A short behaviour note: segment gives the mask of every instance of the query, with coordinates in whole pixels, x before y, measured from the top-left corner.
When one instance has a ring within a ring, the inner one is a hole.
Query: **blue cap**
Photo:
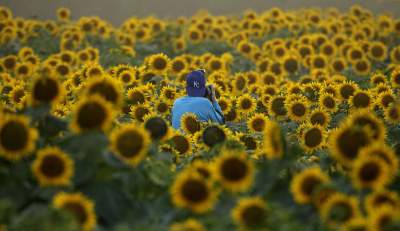
[[[186,77],[186,87],[187,93],[189,96],[196,97],[201,97],[205,96],[206,91],[205,80],[205,75],[204,77],[205,72],[201,70],[197,70],[190,72]]]

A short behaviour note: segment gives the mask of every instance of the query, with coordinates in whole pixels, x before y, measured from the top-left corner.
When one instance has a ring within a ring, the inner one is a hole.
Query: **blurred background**
[[[296,9],[310,7],[335,7],[341,10],[347,9],[353,4],[359,4],[375,12],[383,13],[387,13],[400,18],[400,0],[0,0],[0,4],[11,8],[16,16],[20,16],[28,18],[50,19],[55,17],[55,10],[62,5],[71,9],[73,18],[77,18],[81,16],[87,16],[96,15],[111,22],[117,26],[127,18],[133,15],[141,16],[154,15],[165,18],[177,17],[183,15],[188,16],[192,15],[201,9],[207,9],[214,14],[236,14],[250,8],[260,11],[276,6],[286,9]]]

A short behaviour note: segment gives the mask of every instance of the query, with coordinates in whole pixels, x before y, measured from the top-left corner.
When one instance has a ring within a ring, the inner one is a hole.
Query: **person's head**
[[[188,96],[197,97],[204,97],[206,93],[206,86],[205,71],[201,69],[200,70],[196,70],[189,73],[186,77],[186,88],[187,94]]]

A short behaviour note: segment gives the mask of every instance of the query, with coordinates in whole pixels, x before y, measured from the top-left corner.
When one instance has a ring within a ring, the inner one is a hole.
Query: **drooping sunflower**
[[[34,105],[42,103],[46,103],[46,104],[54,102],[61,98],[63,90],[63,89],[60,85],[59,81],[54,77],[49,76],[45,75],[46,76],[39,76],[34,79],[31,89],[31,95],[30,93],[32,105],[33,104]]]
[[[27,117],[23,116],[7,114],[5,115],[1,115],[0,130],[0,156],[12,161],[17,161],[29,154],[35,149],[35,143],[38,136],[37,130],[29,127],[29,121]]]
[[[364,202],[365,204],[366,211],[371,215],[378,211],[382,206],[386,206],[390,207],[394,210],[398,209],[400,204],[399,198],[396,192],[383,189],[379,190],[375,190],[367,195],[367,196]]]
[[[217,181],[221,183],[224,188],[232,192],[238,192],[245,191],[249,189],[253,182],[254,174],[254,167],[252,162],[247,159],[247,155],[244,151],[236,150],[228,150],[230,149],[222,151],[224,152],[219,156],[217,158],[213,164],[213,176]]]
[[[42,149],[38,151],[36,158],[32,164],[32,170],[35,176],[39,182],[41,186],[46,186],[50,185],[55,186],[61,186],[70,184],[71,178],[74,172],[74,167],[73,160],[65,153],[57,147],[48,147]]]
[[[336,193],[329,197],[320,210],[320,213],[323,219],[329,226],[333,227],[337,227],[344,226],[350,222],[351,220],[356,218],[360,216],[360,212],[358,208],[358,202],[356,197],[350,196],[345,195],[341,193]]]
[[[169,61],[170,63],[168,56],[162,53],[158,53],[160,54],[151,55],[150,57],[146,58],[147,64],[148,64],[150,69],[155,73],[159,75],[164,75],[169,68]]]
[[[165,119],[160,116],[156,114],[149,114],[144,117],[144,121],[143,125],[146,131],[147,130],[148,131],[152,140],[163,140],[167,138],[170,132],[170,129],[167,122],[166,123]]]
[[[268,119],[264,114],[258,113],[256,114],[255,114],[248,120],[247,125],[250,131],[255,132],[262,132],[265,130],[268,120]]]
[[[235,222],[239,227],[243,227],[244,230],[250,229],[252,230],[264,227],[266,225],[268,214],[268,208],[266,203],[259,197],[246,197],[248,198],[243,198],[238,201],[236,205],[231,211],[231,216]]]
[[[177,175],[177,176],[171,187],[170,191],[172,199],[172,201],[177,207],[189,209],[196,213],[204,213],[212,209],[214,205],[217,195],[217,191],[212,189],[211,182],[206,181],[201,175],[196,173],[187,171],[184,171]]]
[[[326,184],[330,181],[329,177],[318,167],[311,167],[306,169],[305,169],[295,175],[291,182],[290,189],[294,199],[297,203],[302,204],[310,203],[312,200],[315,192],[317,192],[318,188]]]
[[[53,198],[53,206],[58,209],[60,209],[72,214],[76,220],[80,225],[84,231],[90,231],[94,229],[97,223],[96,219],[96,215],[94,207],[94,203],[88,198],[84,195],[80,193],[72,193],[58,192]]]
[[[358,157],[359,151],[361,148],[367,146],[372,140],[371,134],[366,129],[357,127],[353,125],[349,124],[342,124],[339,128],[331,132],[329,139],[329,148],[333,157],[337,160],[343,165],[347,166],[351,166],[355,159]]]
[[[114,118],[113,110],[111,104],[101,97],[97,95],[92,95],[94,96],[85,97],[78,102],[75,106],[73,112],[73,116],[72,121],[70,125],[72,130],[76,132],[82,132],[92,130],[99,130],[106,131],[110,126]]]
[[[96,78],[91,78],[85,87],[86,89],[86,95],[90,96],[91,95],[99,95],[107,101],[111,103],[116,106],[120,106],[122,102],[123,96],[123,90],[122,86],[119,81],[116,80],[108,76],[104,76],[106,77]]]
[[[307,126],[302,132],[301,140],[301,144],[303,148],[306,152],[311,153],[319,149],[324,145],[326,136],[326,132],[325,132],[324,128],[319,125],[310,125],[312,126]]]
[[[359,156],[354,162],[352,166],[351,174],[352,184],[359,189],[363,188],[380,189],[384,187],[391,180],[391,176],[388,171],[389,165],[383,160],[379,157],[375,156],[363,156],[359,155]]]
[[[198,221],[196,219],[190,218],[182,222],[177,223],[173,223],[169,228],[169,231],[206,231],[206,230],[202,224]]]
[[[186,113],[181,117],[181,121],[180,123],[184,132],[187,134],[193,135],[195,133],[199,131],[200,131],[201,127],[200,121],[198,120],[196,115],[193,113]]]
[[[117,129],[113,131],[110,137],[110,142],[111,150],[123,161],[128,164],[132,166],[136,166],[143,160],[147,153],[149,142],[150,144],[150,136],[146,130],[133,124],[125,124]]]
[[[277,122],[272,121],[268,121],[264,130],[263,139],[263,148],[267,158],[270,159],[275,159],[280,158],[283,156],[284,152],[284,142],[282,138],[282,135],[281,130]]]

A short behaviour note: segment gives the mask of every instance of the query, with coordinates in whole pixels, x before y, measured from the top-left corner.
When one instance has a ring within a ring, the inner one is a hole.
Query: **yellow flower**
[[[265,152],[268,159],[273,159],[280,158],[283,156],[284,152],[284,145],[282,137],[281,129],[277,123],[273,121],[269,121],[266,125],[264,132],[263,139],[263,148]]]
[[[46,186],[51,185],[56,186],[69,185],[74,172],[74,164],[71,158],[65,153],[56,147],[48,147],[38,151],[37,156],[32,165],[32,170],[34,174],[39,182],[41,186]]]
[[[368,156],[363,156],[359,155],[359,156],[354,162],[352,166],[351,174],[352,184],[359,189],[363,188],[380,189],[387,185],[391,179],[391,175],[389,172],[389,167],[387,163],[379,157],[370,155]]]
[[[198,120],[196,115],[192,113],[186,113],[181,117],[181,121],[180,123],[183,130],[186,134],[192,135],[197,132],[200,131],[201,127],[200,121]]]
[[[336,193],[327,199],[326,204],[325,202],[320,211],[321,215],[323,219],[329,226],[333,227],[338,227],[347,225],[350,221],[360,216],[360,212],[358,208],[358,202],[356,198],[352,196],[348,196],[340,193]]]
[[[256,114],[255,114],[248,120],[247,125],[250,131],[255,132],[262,132],[265,130],[268,120],[268,119],[264,114],[258,113]]]
[[[251,229],[251,230],[264,227],[264,229],[266,224],[268,213],[269,213],[268,208],[265,202],[259,197],[249,197],[247,198],[243,198],[238,201],[236,205],[231,211],[231,215],[234,221],[241,227],[245,229]]]
[[[183,222],[177,223],[175,223],[170,226],[169,231],[206,231],[206,230],[202,224],[196,220],[192,218],[189,218]]]

